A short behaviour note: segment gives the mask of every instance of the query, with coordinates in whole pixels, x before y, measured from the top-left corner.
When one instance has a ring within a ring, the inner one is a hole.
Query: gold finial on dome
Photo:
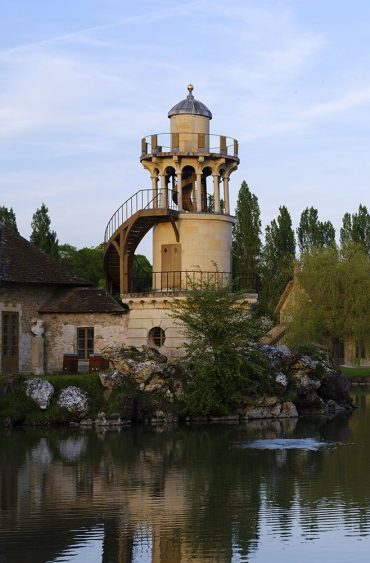
[[[188,90],[190,95],[192,95],[193,87],[193,86],[190,82],[187,87]]]

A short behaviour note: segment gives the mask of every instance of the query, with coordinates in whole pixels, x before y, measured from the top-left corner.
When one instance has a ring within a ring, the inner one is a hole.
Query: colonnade
[[[184,169],[165,169],[163,172],[156,169],[151,172],[151,184],[153,196],[153,207],[168,208],[170,203],[168,186],[171,178],[176,179],[176,184],[173,191],[177,196],[177,208],[179,212],[190,211],[199,213],[206,212],[210,212],[207,206],[207,196],[213,195],[213,208],[212,212],[230,215],[229,180],[229,175],[232,170],[228,171],[213,172],[205,174],[204,171],[195,171],[193,167],[187,166],[187,178],[183,178]],[[188,186],[191,185],[191,192],[193,208],[189,209],[184,205],[183,192],[184,185]],[[207,178],[212,177],[213,183],[213,193],[207,195]],[[194,171],[190,175],[190,169]]]

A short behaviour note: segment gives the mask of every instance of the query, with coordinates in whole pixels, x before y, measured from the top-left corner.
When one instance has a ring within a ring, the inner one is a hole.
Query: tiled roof
[[[126,309],[122,306],[109,294],[104,289],[91,287],[78,287],[60,290],[45,304],[39,310],[40,313],[107,313],[126,314]]]
[[[86,286],[93,285],[59,263],[53,258],[38,248],[22,237],[10,228],[0,222],[0,282],[27,283],[36,284],[75,285]]]

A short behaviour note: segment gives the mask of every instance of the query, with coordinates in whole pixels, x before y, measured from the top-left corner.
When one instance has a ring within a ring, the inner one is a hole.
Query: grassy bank
[[[368,367],[340,367],[342,374],[350,379],[359,377],[360,378],[364,377],[364,378],[368,377],[370,381],[370,366]]]
[[[54,387],[54,394],[47,409],[42,411],[37,404],[26,395],[26,380],[33,376],[18,376],[10,380],[0,376],[0,423],[10,418],[14,424],[62,424],[77,421],[81,418],[79,413],[70,413],[66,409],[58,407],[57,400],[61,390],[69,386],[75,386],[88,394],[88,408],[87,417],[95,418],[99,412],[104,411],[107,416],[116,413],[121,413],[130,407],[134,398],[145,412],[145,398],[137,393],[135,385],[129,381],[118,389],[112,391],[109,397],[101,383],[97,373],[87,373],[89,374],[47,375],[39,377],[50,382]]]

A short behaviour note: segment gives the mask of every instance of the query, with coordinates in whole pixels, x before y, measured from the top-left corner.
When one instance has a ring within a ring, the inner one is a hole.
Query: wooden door
[[[181,244],[169,244],[161,246],[161,269],[162,273],[161,288],[162,290],[171,289],[181,289]]]
[[[19,371],[19,313],[9,312],[2,312],[2,334],[1,341],[2,345],[1,350],[1,372],[5,375],[17,374]]]

